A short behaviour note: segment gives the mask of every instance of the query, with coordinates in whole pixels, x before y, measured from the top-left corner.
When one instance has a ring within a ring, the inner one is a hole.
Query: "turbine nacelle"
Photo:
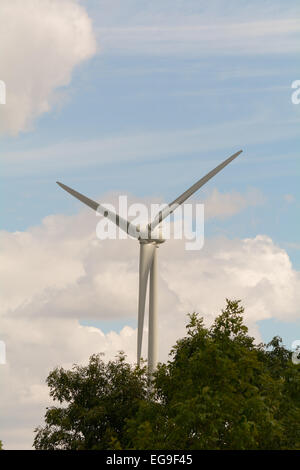
[[[138,239],[140,243],[151,243],[160,244],[165,242],[166,240],[163,238],[162,233],[162,228],[158,227],[153,230],[150,229],[149,224],[148,225],[142,226],[143,227],[137,226]]]

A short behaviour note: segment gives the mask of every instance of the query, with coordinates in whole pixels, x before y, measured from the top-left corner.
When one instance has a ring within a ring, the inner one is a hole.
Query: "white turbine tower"
[[[143,228],[136,226],[113,212],[109,211],[105,207],[81,194],[69,187],[59,182],[56,183],[72,195],[91,208],[110,220],[127,233],[138,240],[140,244],[139,279],[138,310],[137,358],[137,363],[140,365],[144,321],[145,305],[149,273],[150,275],[149,304],[148,350],[148,370],[150,377],[157,366],[158,358],[158,323],[157,300],[157,279],[158,275],[157,256],[157,249],[159,245],[165,241],[162,237],[154,232],[157,226],[180,205],[182,204],[201,187],[219,172],[240,154],[241,150],[231,156],[198,181],[156,215],[153,221]]]

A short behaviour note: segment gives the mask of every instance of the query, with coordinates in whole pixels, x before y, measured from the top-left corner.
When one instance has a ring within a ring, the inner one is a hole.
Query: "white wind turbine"
[[[157,299],[157,279],[158,275],[157,256],[157,251],[158,245],[166,241],[154,231],[159,224],[179,206],[183,203],[201,187],[219,172],[240,154],[242,149],[227,159],[194,184],[157,214],[152,222],[142,228],[131,223],[113,212],[108,210],[103,206],[69,187],[59,182],[56,183],[76,198],[114,223],[128,234],[138,240],[140,244],[139,279],[138,312],[137,356],[137,363],[140,364],[143,332],[144,319],[146,295],[149,275],[150,274],[149,307],[148,348],[148,373],[151,376],[156,367],[158,360],[158,322]]]

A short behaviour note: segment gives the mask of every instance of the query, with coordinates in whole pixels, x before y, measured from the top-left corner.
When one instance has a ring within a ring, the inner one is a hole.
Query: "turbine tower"
[[[148,351],[148,372],[151,377],[156,367],[158,360],[158,321],[157,298],[158,263],[157,260],[157,249],[161,243],[165,241],[155,230],[164,219],[173,212],[200,188],[238,156],[242,151],[242,149],[228,158],[195,183],[193,185],[157,214],[152,222],[141,228],[124,219],[114,212],[108,210],[103,206],[60,182],[56,183],[76,198],[114,223],[128,234],[139,241],[140,245],[139,273],[138,314],[137,355],[137,363],[140,364],[144,323],[145,305],[148,281],[150,276],[149,301]]]

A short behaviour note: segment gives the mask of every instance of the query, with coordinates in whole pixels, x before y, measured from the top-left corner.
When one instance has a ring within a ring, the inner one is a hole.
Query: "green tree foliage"
[[[3,445],[1,439],[0,442],[0,450],[3,450]]]
[[[125,357],[121,352],[116,359],[105,364],[99,355],[93,355],[87,366],[83,367],[75,365],[72,370],[56,369],[49,374],[47,381],[52,398],[64,406],[47,408],[45,417],[45,428],[37,428],[34,443],[35,449],[75,449],[79,450],[88,449],[100,450],[114,448],[120,448],[125,445],[124,439],[126,419],[136,414],[139,406],[139,402],[145,400],[147,395],[147,378],[145,368],[133,368],[125,362]]]
[[[178,341],[172,350],[167,364],[159,364],[150,393],[147,393],[147,379],[145,369],[133,368],[126,364],[124,356],[120,355],[115,361],[106,364],[97,356],[92,356],[88,367],[76,367],[71,371],[57,369],[48,376],[51,397],[69,406],[47,409],[45,427],[37,429],[34,445],[38,449],[204,449],[300,449],[300,367],[291,361],[291,353],[283,347],[281,339],[276,337],[267,345],[256,345],[243,322],[244,310],[239,301],[227,301],[226,307],[209,328],[205,327],[202,319],[196,314],[190,315],[186,336]]]

